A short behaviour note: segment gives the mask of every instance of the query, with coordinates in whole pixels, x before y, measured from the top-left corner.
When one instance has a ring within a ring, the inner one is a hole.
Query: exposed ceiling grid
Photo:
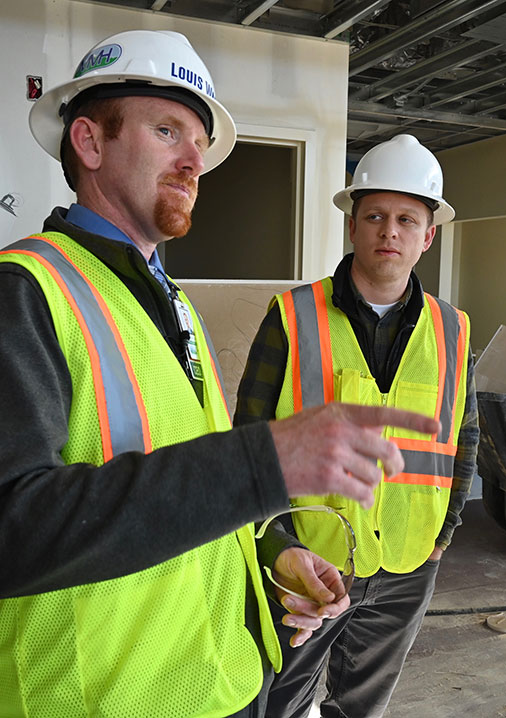
[[[506,0],[159,0],[85,0],[216,22],[220,22],[348,42],[350,50],[348,128],[348,156],[358,158],[374,144],[407,130],[434,151],[453,147],[506,133]]]

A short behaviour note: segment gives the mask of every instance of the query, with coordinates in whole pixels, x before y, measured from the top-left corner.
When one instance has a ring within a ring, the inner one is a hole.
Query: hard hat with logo
[[[29,118],[30,128],[35,139],[50,155],[59,160],[62,136],[77,115],[79,107],[88,99],[128,96],[155,96],[164,97],[182,103],[194,110],[202,120],[211,143],[204,157],[204,172],[213,169],[227,157],[233,148],[236,140],[236,130],[234,122],[227,110],[216,100],[213,82],[210,73],[185,36],[177,32],[167,31],[134,30],[119,33],[107,38],[96,45],[83,57],[74,74],[73,79],[46,92],[33,106]]]
[[[412,135],[402,134],[379,144],[367,152],[359,162],[354,172],[352,184],[333,196],[334,205],[351,215],[353,201],[363,194],[373,191],[391,191],[415,196],[430,206],[434,211],[434,224],[441,224],[451,221],[456,211],[442,198],[443,178],[441,167],[435,156]]]

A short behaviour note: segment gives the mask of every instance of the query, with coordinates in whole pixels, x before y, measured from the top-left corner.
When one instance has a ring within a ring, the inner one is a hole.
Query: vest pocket
[[[435,417],[438,395],[438,388],[432,385],[412,382],[408,382],[400,380],[396,390],[394,405],[398,408],[420,413],[431,417]],[[396,429],[395,436],[410,438],[419,438],[425,440],[429,440],[431,435],[400,429]]]
[[[343,368],[334,374],[334,395],[336,400],[344,403],[361,404],[369,405],[378,403],[377,396],[379,392],[375,381],[373,377],[358,370],[354,369]]]

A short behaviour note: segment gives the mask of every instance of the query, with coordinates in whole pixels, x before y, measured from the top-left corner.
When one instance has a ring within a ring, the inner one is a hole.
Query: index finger
[[[431,434],[437,434],[440,429],[440,423],[434,419],[419,413],[406,410],[382,406],[366,406],[350,404],[337,404],[340,408],[344,409],[348,419],[354,423],[364,426],[376,427],[388,425],[412,430],[420,433]]]

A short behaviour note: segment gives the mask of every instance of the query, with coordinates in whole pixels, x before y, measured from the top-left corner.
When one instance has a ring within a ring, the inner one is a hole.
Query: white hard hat
[[[65,125],[65,114],[72,108],[71,101],[85,91],[90,91],[81,97],[103,97],[137,95],[157,95],[178,101],[190,107],[202,118],[212,142],[204,157],[204,172],[211,170],[224,160],[235,146],[236,130],[234,122],[227,110],[216,100],[213,82],[208,70],[185,36],[176,32],[166,31],[135,30],[122,32],[107,38],[92,48],[80,62],[72,80],[48,91],[33,105],[29,118],[30,128],[35,139],[50,155],[59,160],[62,135]]]
[[[435,156],[412,135],[401,134],[372,148],[362,158],[356,167],[351,185],[334,195],[333,200],[334,204],[346,213],[351,214],[354,198],[353,193],[373,191],[392,191],[416,196],[434,203],[434,224],[441,224],[451,221],[455,215],[455,210],[442,198],[443,178],[441,167]]]

